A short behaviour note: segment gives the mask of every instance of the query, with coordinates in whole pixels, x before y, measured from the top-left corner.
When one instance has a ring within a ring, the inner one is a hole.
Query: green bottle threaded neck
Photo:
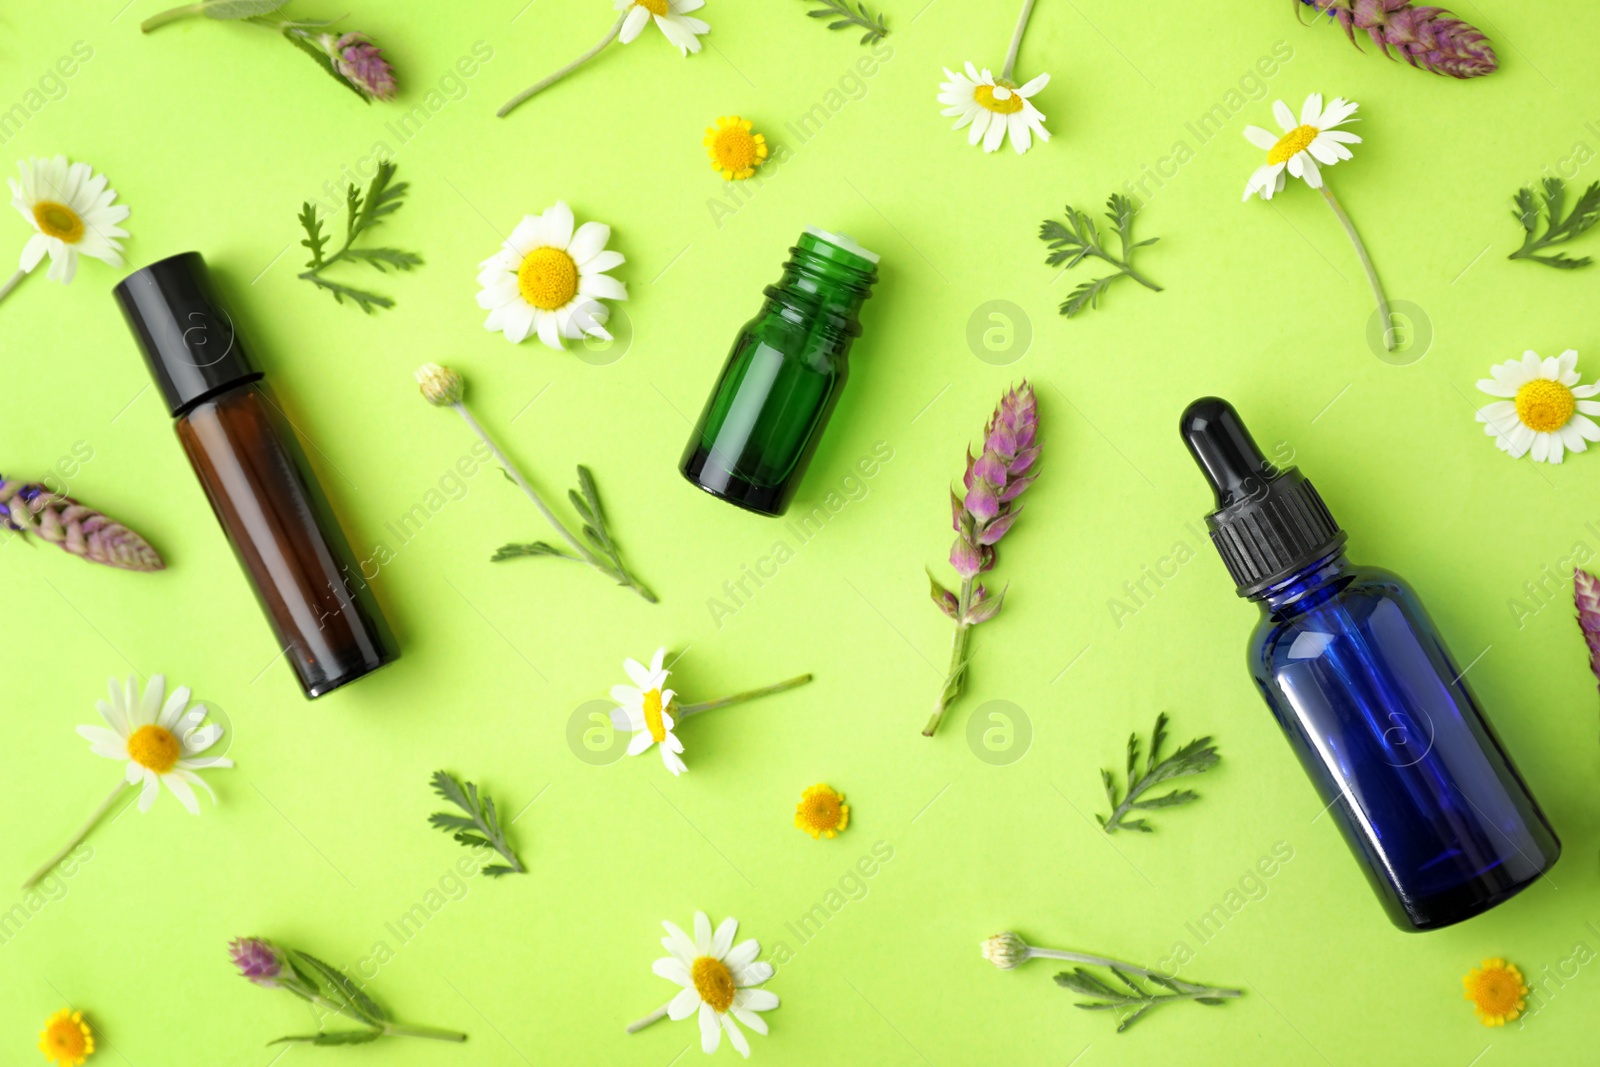
[[[818,318],[834,330],[853,338],[862,332],[857,316],[878,277],[876,267],[877,257],[848,238],[810,227],[790,250],[791,258],[785,263],[780,281],[764,289],[765,296],[795,318]]]

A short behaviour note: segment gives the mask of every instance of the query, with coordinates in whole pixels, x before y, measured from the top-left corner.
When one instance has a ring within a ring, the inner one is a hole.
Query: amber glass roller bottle
[[[389,628],[283,412],[248,355],[234,319],[217,298],[202,256],[192,251],[162,260],[132,274],[114,292],[175,423],[177,435],[306,696],[315,699],[398,658]]]

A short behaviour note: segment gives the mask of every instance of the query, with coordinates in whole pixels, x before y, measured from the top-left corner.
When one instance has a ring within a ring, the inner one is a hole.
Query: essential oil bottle
[[[847,355],[861,330],[857,315],[877,278],[878,256],[845,237],[809,226],[794,247],[779,282],[764,289],[766,300],[760,312],[740,331],[682,458],[680,470],[689,481],[721,499],[762,515],[781,516],[791,502],[841,393],[848,374]]]
[[[130,275],[114,291],[174,421],[177,435],[307,697],[313,699],[395,660],[398,656],[388,626],[281,408],[247,354],[233,318],[215,295],[203,257],[193,251],[162,260]]]
[[[1351,564],[1344,555],[1345,536],[1312,484],[1294,468],[1279,470],[1266,461],[1230,403],[1208,397],[1192,403],[1182,416],[1181,434],[1216,495],[1207,527],[1241,596],[1258,602],[1262,612],[1248,648],[1249,671],[1392,921],[1403,930],[1429,930],[1459,922],[1501,903],[1538,879],[1560,857],[1560,842],[1482,713],[1459,667],[1412,589],[1392,572]]]

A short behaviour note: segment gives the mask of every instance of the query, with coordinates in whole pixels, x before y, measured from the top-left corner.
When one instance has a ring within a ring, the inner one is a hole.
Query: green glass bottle
[[[861,328],[857,315],[877,278],[878,256],[844,236],[809,226],[791,252],[780,281],[763,289],[766,299],[761,311],[740,332],[682,458],[681,471],[688,480],[717,497],[762,515],[781,516],[792,500],[848,376],[847,355]]]

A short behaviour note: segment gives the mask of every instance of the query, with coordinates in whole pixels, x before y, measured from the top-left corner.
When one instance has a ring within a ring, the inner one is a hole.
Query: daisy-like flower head
[[[86,1058],[95,1052],[95,1043],[91,1027],[84,1020],[81,1012],[63,1009],[50,1016],[41,1032],[38,1046],[47,1061],[60,1067],[76,1067],[85,1063]]]
[[[1600,414],[1600,402],[1588,399],[1600,391],[1600,383],[1579,386],[1580,376],[1576,370],[1577,352],[1569,349],[1560,356],[1542,359],[1531,350],[1520,360],[1510,360],[1491,368],[1492,378],[1477,381],[1478,389],[1492,396],[1504,398],[1480,409],[1475,417],[1485,425],[1485,434],[1494,437],[1499,448],[1517,459],[1531,451],[1534,462],[1562,463],[1564,450],[1583,452],[1591,441],[1600,441],[1600,426],[1588,416]]]
[[[87,163],[70,163],[60,154],[52,159],[35,158],[19,162],[20,179],[8,179],[13,205],[36,231],[24,246],[18,267],[24,272],[32,271],[48,252],[51,262],[47,277],[65,284],[74,278],[79,254],[99,259],[114,267],[122,267],[120,238],[127,238],[128,232],[117,225],[130,215],[129,207],[113,203],[117,196],[104,175],[96,174]]]
[[[610,309],[601,300],[627,300],[626,286],[605,273],[625,263],[622,254],[607,249],[611,227],[597,222],[587,222],[574,231],[574,213],[563,200],[539,215],[525,216],[504,244],[502,250],[480,264],[478,304],[489,312],[484,327],[518,344],[534,332],[547,347],[562,351],[565,339],[577,340],[587,335],[610,341],[611,337],[604,327]]]
[[[776,994],[757,987],[774,975],[773,966],[757,960],[760,945],[753,939],[734,945],[738,921],[729,916],[713,932],[707,914],[696,911],[692,938],[670,921],[662,922],[667,934],[661,942],[670,955],[654,962],[652,972],[684,987],[667,1005],[668,1016],[676,1022],[698,1013],[704,1053],[715,1053],[725,1029],[734,1048],[747,1059],[751,1051],[738,1022],[763,1035],[769,1031],[764,1020],[756,1013],[770,1010],[780,1003]]]
[[[804,790],[794,817],[795,826],[808,834],[815,840],[825,836],[831,839],[848,826],[850,808],[844,801],[844,796],[825,784],[818,784]]]
[[[1350,120],[1359,106],[1336,96],[1324,107],[1322,94],[1314,93],[1306,98],[1298,123],[1287,104],[1280,99],[1273,104],[1274,117],[1284,132],[1279,136],[1257,126],[1247,126],[1242,133],[1253,145],[1267,153],[1267,161],[1252,174],[1244,194],[1245,201],[1258,192],[1262,199],[1269,199],[1286,186],[1285,174],[1303,179],[1311,188],[1322,188],[1319,165],[1330,166],[1353,155],[1345,145],[1362,142],[1358,135],[1337,128]]]
[[[631,658],[625,661],[624,669],[634,685],[615,685],[609,693],[618,706],[610,713],[615,729],[634,733],[626,752],[631,756],[641,754],[658,744],[664,764],[675,777],[688,769],[681,757],[683,745],[674,732],[675,720],[672,710],[675,693],[665,687],[670,672],[663,667],[665,648],[656,651],[648,667]]]
[[[215,793],[194,771],[205,768],[234,766],[230,759],[201,755],[221,738],[224,729],[217,724],[203,725],[208,710],[201,704],[189,709],[190,688],[180,686],[164,701],[166,679],[160,674],[152,676],[141,699],[133,676],[120,686],[116,679],[109,680],[109,701],[97,701],[97,707],[107,726],[81,725],[76,731],[91,743],[93,754],[126,762],[126,780],[129,785],[143,784],[138,809],[143,812],[151,808],[162,782],[192,815],[200,813],[192,786],[198,785],[215,799]]]
[[[707,128],[703,143],[707,148],[713,168],[729,181],[749,179],[768,156],[768,147],[764,135],[752,132],[752,123],[737,116],[719,117],[715,126]]]
[[[969,144],[976,145],[981,141],[985,152],[992,152],[998,149],[1009,133],[1012,146],[1019,155],[1030,149],[1034,135],[1041,141],[1048,141],[1050,136],[1044,125],[1045,117],[1029,99],[1049,84],[1050,75],[1041,74],[1019,87],[1004,79],[997,80],[988,68],[980,72],[970,61],[965,64],[965,75],[945,69],[946,81],[941,84],[938,102],[946,105],[941,114],[957,117],[952,129],[969,128]]]
[[[708,33],[710,28],[706,22],[687,14],[704,7],[704,0],[614,0],[615,10],[626,13],[619,36],[620,43],[627,44],[635,40],[652,19],[670,43],[678,47],[684,56],[702,49],[698,36]]]
[[[1472,969],[1463,979],[1465,1000],[1472,1001],[1477,1019],[1485,1026],[1502,1026],[1508,1021],[1516,1019],[1525,1008],[1528,989],[1518,968],[1499,958],[1485,959],[1480,968]]]

